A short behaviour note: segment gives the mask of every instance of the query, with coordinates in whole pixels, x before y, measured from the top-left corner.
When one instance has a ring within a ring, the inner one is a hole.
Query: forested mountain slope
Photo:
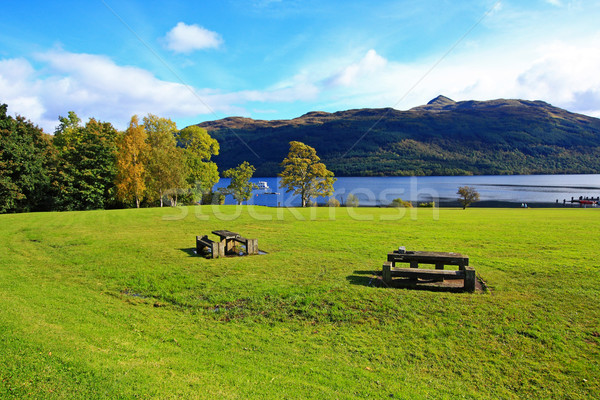
[[[439,96],[427,104],[403,112],[390,108],[349,110],[332,113],[310,112],[296,119],[268,121],[234,117],[199,124],[221,143],[221,153],[215,160],[222,171],[247,160],[257,168],[256,176],[275,176],[280,170],[279,164],[287,154],[290,140],[300,141],[316,148],[317,152],[329,169],[339,176],[494,174],[579,173],[598,173],[600,169],[600,119],[569,112],[541,101],[512,100],[470,101],[456,102],[444,96]]]

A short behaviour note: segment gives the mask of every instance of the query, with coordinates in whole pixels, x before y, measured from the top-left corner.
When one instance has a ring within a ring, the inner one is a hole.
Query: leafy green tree
[[[325,164],[321,163],[315,149],[301,142],[291,141],[288,155],[281,164],[283,171],[279,176],[282,178],[281,183],[281,187],[286,188],[286,192],[292,192],[301,196],[302,204],[303,208],[310,202],[311,198],[321,196],[329,196],[333,194],[333,184],[336,180],[333,173],[326,168]]]
[[[15,118],[7,115],[7,104],[0,104],[0,213],[9,212],[23,212],[49,209],[51,202],[50,188],[51,180],[51,171],[54,159],[53,149],[49,136],[44,134],[42,130],[20,115]]]
[[[214,155],[218,155],[220,147],[218,141],[209,135],[206,129],[200,127],[195,125],[191,125],[176,132],[175,137],[178,145],[184,148],[194,155],[194,156],[203,161],[208,161]]]
[[[211,193],[214,186],[219,180],[218,168],[215,162],[210,161],[212,156],[219,154],[219,144],[217,140],[212,138],[204,128],[192,125],[177,132],[175,136],[178,146],[184,149],[184,161],[188,184],[192,189],[196,198],[201,198],[203,194]]]
[[[229,169],[224,172],[224,176],[231,179],[231,181],[227,188],[227,193],[233,195],[237,202],[239,204],[250,199],[252,195],[252,190],[258,187],[254,184],[249,182],[255,172],[255,168],[246,161],[235,168]]]
[[[98,121],[92,118],[83,127],[78,116],[72,110],[67,117],[59,117],[60,124],[55,133],[53,142],[58,152],[58,159],[56,183],[58,189],[57,208],[64,210],[85,210],[106,208],[116,202],[116,190],[114,184],[116,173],[117,138],[119,134],[110,123]]]
[[[176,146],[175,134],[177,130],[176,124],[171,120],[150,114],[143,119],[144,125],[147,135],[147,142],[149,146],[148,157],[146,168],[146,184],[149,196],[154,200],[158,200],[162,208],[164,204],[164,198],[167,197],[171,200],[171,205],[176,205],[178,195],[182,189],[186,188],[185,173],[183,150]]]
[[[116,185],[117,191],[117,197],[122,201],[128,201],[135,200],[136,208],[140,208],[140,203],[144,196],[146,189],[145,181],[147,156],[148,150],[147,135],[143,125],[139,124],[137,115],[134,115],[131,119],[129,127],[119,139],[118,144]]]
[[[464,186],[458,188],[457,194],[459,195],[459,201],[463,208],[464,209],[473,203],[480,200],[480,196],[478,192],[477,192],[475,188],[468,186]]]

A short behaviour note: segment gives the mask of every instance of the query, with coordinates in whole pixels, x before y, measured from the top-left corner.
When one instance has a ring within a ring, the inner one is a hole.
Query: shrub
[[[336,198],[332,197],[328,200],[327,205],[329,207],[340,207],[340,203]]]
[[[435,202],[433,201],[431,202],[426,202],[420,203],[419,202],[418,207],[429,208],[434,208],[435,206]]]
[[[397,198],[392,201],[390,205],[391,207],[395,207],[399,208],[402,207],[408,208],[412,208],[413,206],[411,202],[402,200],[401,198]]]
[[[223,205],[225,202],[226,194],[222,192],[218,191],[216,192],[211,192],[203,194],[202,199],[202,204],[206,204]]]

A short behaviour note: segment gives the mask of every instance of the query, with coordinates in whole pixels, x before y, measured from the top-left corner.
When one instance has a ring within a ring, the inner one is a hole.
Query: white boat
[[[257,189],[266,191],[270,189],[266,181],[259,181],[257,185]]]
[[[257,190],[261,192],[260,194],[273,194],[278,195],[279,193],[272,191],[270,187],[268,185],[266,181],[259,181],[257,185]]]

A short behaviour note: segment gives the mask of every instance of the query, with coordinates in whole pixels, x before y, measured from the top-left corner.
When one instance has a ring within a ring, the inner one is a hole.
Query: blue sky
[[[423,104],[441,93],[457,100],[507,98],[539,99],[570,110],[600,117],[600,2],[580,0],[469,0],[465,1],[435,0],[368,1],[284,0],[156,1],[103,0],[49,2],[45,1],[4,1],[0,24],[0,102],[9,104],[9,113],[23,115],[53,133],[58,117],[72,110],[84,119],[95,117],[125,129],[131,116],[152,113],[175,120],[180,128],[194,123],[237,115],[261,119],[289,119],[315,110],[332,112],[361,107],[392,107],[403,110]]]

